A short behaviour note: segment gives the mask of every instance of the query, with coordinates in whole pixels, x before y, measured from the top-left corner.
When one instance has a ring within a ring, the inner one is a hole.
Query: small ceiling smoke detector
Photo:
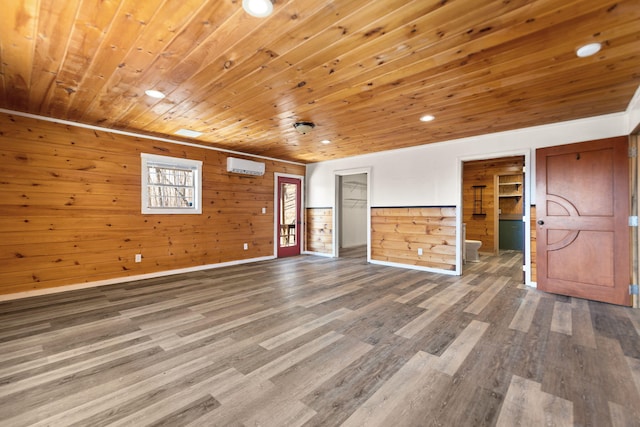
[[[602,46],[600,43],[592,43],[579,47],[576,51],[576,55],[581,58],[591,56],[599,52]]]
[[[304,135],[311,131],[315,126],[316,125],[312,122],[308,122],[304,121],[306,122],[298,122],[294,123],[293,127],[295,128],[297,132]]]
[[[269,16],[273,10],[273,5],[271,0],[243,0],[242,5],[243,9],[250,15],[255,17],[262,18]]]
[[[155,90],[146,90],[145,93],[146,95],[154,98],[161,99],[165,97],[165,94],[159,91]]]

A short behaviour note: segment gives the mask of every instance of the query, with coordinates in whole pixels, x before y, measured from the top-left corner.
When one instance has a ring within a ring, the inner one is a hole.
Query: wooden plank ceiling
[[[640,83],[640,2],[636,0],[436,0],[338,0],[332,1],[274,0],[274,12],[269,18],[254,18],[243,11],[240,0],[3,0],[0,18],[0,107],[93,125],[190,141],[217,147],[307,163],[494,132],[624,111]],[[593,41],[601,42],[604,48],[593,57],[577,58],[575,48]],[[295,121],[313,121],[317,127],[307,135],[299,135],[292,126]],[[180,128],[202,131],[204,135],[190,140],[173,134]],[[161,101],[145,95],[145,89],[157,89],[168,95]],[[426,124],[418,120],[424,114],[434,114],[435,120]]]

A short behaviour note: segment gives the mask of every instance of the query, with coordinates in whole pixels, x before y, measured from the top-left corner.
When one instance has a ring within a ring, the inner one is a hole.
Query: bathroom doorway
[[[521,254],[522,263],[525,264],[526,243],[526,232],[524,218],[526,218],[525,177],[525,155],[514,155],[514,156],[462,161],[462,217],[461,234],[462,270],[470,268],[474,264],[482,261],[483,256],[498,255],[502,252],[509,251]]]

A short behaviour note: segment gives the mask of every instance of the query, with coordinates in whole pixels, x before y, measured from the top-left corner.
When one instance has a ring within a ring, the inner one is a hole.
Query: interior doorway
[[[525,264],[526,242],[526,229],[524,219],[526,215],[525,168],[525,155],[462,161],[462,215],[461,234],[462,270],[471,263],[481,262],[483,254],[498,255],[502,251],[514,251],[522,254],[522,263]]]
[[[277,198],[278,202],[277,221],[277,254],[278,258],[299,255],[301,252],[301,206],[302,190],[301,179],[291,177],[277,176]]]
[[[334,256],[361,259],[369,261],[370,235],[369,172],[360,170],[336,173],[336,206],[334,230]]]

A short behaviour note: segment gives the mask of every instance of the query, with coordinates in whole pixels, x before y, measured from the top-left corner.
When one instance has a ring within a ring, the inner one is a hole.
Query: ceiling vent
[[[227,157],[227,171],[233,173],[243,174],[256,176],[260,176],[264,175],[265,171],[265,163],[258,162],[230,157]]]
[[[202,135],[202,132],[186,129],[180,129],[174,133],[177,135],[183,136],[187,137],[196,138]]]

